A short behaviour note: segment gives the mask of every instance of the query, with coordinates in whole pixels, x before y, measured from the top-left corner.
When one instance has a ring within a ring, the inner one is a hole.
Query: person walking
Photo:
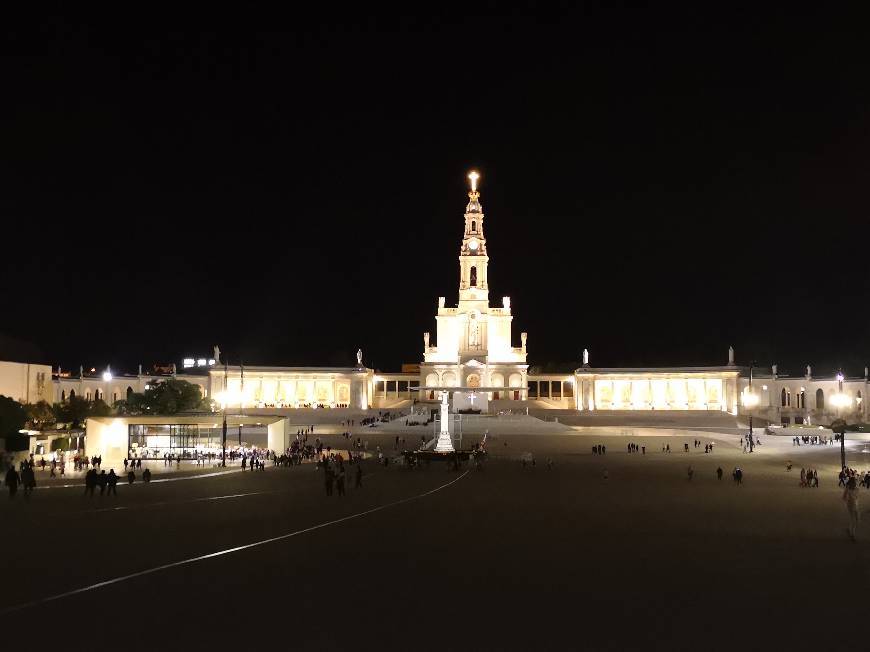
[[[108,494],[117,496],[116,488],[117,486],[118,477],[115,473],[113,467],[109,473],[106,479],[107,482]]]
[[[338,496],[345,496],[345,470],[343,465],[340,461],[337,476],[337,488]]]
[[[723,474],[723,469],[720,467],[718,467],[716,472],[717,474],[717,478],[720,482],[722,480]]]
[[[333,486],[334,478],[332,470],[328,460],[324,460],[324,467],[325,490],[327,496],[333,496]]]
[[[93,496],[94,492],[97,482],[97,474],[95,469],[92,468],[86,472],[85,479],[85,494],[88,495]]]
[[[357,461],[355,472],[355,488],[362,488],[362,480],[363,474],[361,464]]]
[[[24,466],[20,475],[25,497],[28,497],[36,487],[36,479],[33,464],[29,463]]]
[[[849,517],[849,524],[847,530],[848,535],[852,541],[856,541],[856,533],[859,520],[858,497],[859,493],[857,483],[854,476],[849,478],[844,490],[843,497]]]
[[[16,470],[13,463],[7,472],[5,479],[5,484],[9,491],[9,495],[10,499],[14,499],[21,480],[19,474]]]
[[[687,470],[688,480],[690,481],[693,479],[694,471],[693,467],[690,465]]]

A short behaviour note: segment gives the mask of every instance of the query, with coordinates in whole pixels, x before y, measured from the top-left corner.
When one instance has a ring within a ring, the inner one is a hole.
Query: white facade
[[[55,401],[52,380],[52,368],[48,365],[0,361],[0,395],[8,397],[22,403],[36,403],[40,401],[51,403]]]
[[[521,347],[513,347],[510,297],[502,297],[502,306],[490,307],[487,242],[484,231],[484,215],[476,185],[477,174],[471,173],[472,186],[464,217],[464,230],[459,256],[460,276],[458,307],[446,307],[446,297],[439,298],[436,320],[436,342],[432,343],[428,332],[424,334],[424,360],[420,368],[421,399],[435,401],[440,390],[454,393],[454,407],[474,406],[474,396],[484,394],[478,400],[526,399],[526,333],[521,333]]]
[[[701,367],[696,368],[628,369],[602,369],[580,368],[575,373],[575,402],[577,410],[703,410],[726,411],[737,415],[738,397],[737,382],[739,371],[736,367]]]
[[[364,367],[352,368],[255,367],[210,369],[210,382],[215,400],[228,408],[257,408],[280,409],[345,407],[349,408],[366,409],[372,406],[373,388],[373,371]]]
[[[189,382],[199,387],[203,397],[210,397],[212,394],[209,375],[183,374],[161,375],[145,375],[141,374],[113,376],[104,378],[102,374],[94,376],[87,376],[80,370],[79,375],[75,377],[71,376],[56,377],[53,382],[52,399],[46,399],[50,402],[64,402],[72,396],[82,397],[88,400],[101,399],[111,406],[117,401],[126,399],[129,393],[143,393],[149,385],[168,379],[175,378]]]

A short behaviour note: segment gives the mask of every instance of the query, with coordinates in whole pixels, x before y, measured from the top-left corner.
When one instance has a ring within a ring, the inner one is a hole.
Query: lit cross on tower
[[[468,175],[469,180],[470,178],[472,192],[476,192],[477,185],[477,181],[480,175],[477,171],[471,171]]]

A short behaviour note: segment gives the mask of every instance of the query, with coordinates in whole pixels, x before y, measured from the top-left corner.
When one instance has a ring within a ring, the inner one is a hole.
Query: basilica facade
[[[429,331],[423,334],[423,361],[420,366],[420,390],[424,399],[433,400],[442,392],[450,393],[455,410],[485,410],[488,400],[527,400],[527,333],[520,333],[520,346],[513,346],[511,305],[509,296],[502,297],[501,306],[490,306],[487,243],[485,235],[483,210],[477,185],[478,175],[473,171],[469,176],[471,184],[464,216],[464,228],[459,250],[459,265],[460,277],[457,307],[447,307],[445,297],[439,297],[436,318],[436,341],[432,342]]]

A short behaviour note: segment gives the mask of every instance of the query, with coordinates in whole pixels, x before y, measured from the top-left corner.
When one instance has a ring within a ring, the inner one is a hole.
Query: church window
[[[476,266],[472,266],[470,269],[470,286],[475,287],[477,286],[477,271]]]
[[[66,391],[62,390],[61,395],[61,402],[65,402],[66,398],[65,392]]]
[[[476,232],[476,221],[472,221],[471,224],[471,232],[474,233]]]
[[[822,389],[818,388],[816,394],[816,408],[822,410],[820,409],[824,409],[825,405],[824,393]]]

